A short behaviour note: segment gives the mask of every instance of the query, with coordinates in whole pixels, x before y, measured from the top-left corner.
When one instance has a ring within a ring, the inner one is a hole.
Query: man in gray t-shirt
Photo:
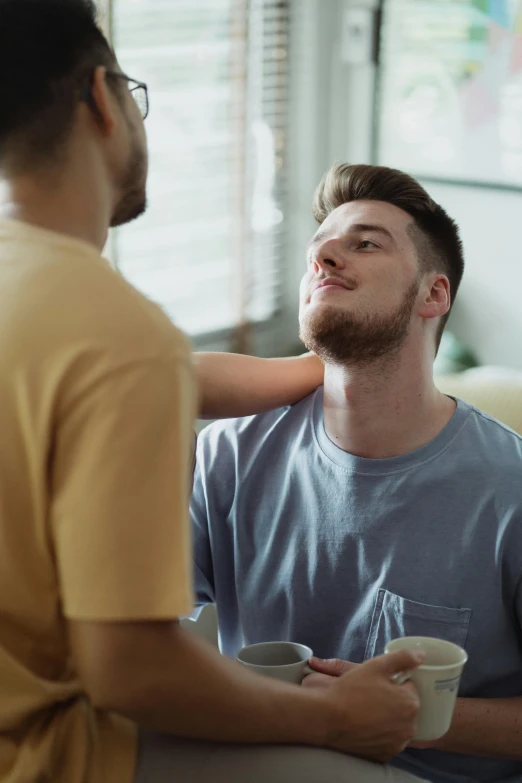
[[[321,227],[310,246],[308,267],[301,290],[301,336],[325,361],[325,386],[297,405],[258,416],[212,425],[200,437],[192,503],[195,544],[195,575],[198,604],[217,602],[221,648],[231,656],[244,644],[273,639],[290,639],[310,645],[317,656],[359,663],[382,652],[388,640],[401,635],[432,635],[464,645],[469,655],[452,727],[446,737],[427,746],[409,748],[393,762],[418,776],[435,782],[522,781],[522,438],[473,407],[440,394],[433,386],[432,366],[438,340],[463,270],[457,229],[441,209],[428,200],[423,208],[420,186],[405,188],[404,176],[374,167],[336,166],[319,187],[315,205]],[[339,674],[338,664],[316,661],[313,667],[326,674]],[[306,684],[321,687],[321,675],[313,675]]]

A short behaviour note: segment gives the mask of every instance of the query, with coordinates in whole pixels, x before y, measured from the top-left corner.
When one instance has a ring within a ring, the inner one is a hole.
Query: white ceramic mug
[[[462,672],[468,657],[466,652],[456,644],[432,637],[413,637],[396,638],[386,645],[385,652],[389,653],[404,649],[424,651],[426,655],[422,664],[416,668],[395,677],[400,684],[410,679],[419,693],[420,707],[417,719],[417,729],[413,739],[426,741],[440,738],[449,730],[451,723]]]
[[[305,676],[313,671],[307,665],[307,661],[313,654],[310,648],[301,644],[284,641],[276,641],[274,642],[266,642],[249,645],[242,648],[237,655],[237,661],[248,668],[260,674],[272,677],[295,684],[300,684]]]

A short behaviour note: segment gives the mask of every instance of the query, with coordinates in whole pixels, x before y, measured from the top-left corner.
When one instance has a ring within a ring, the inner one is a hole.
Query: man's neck
[[[41,228],[65,235],[91,244],[101,252],[106,243],[111,210],[111,194],[103,185],[103,179],[97,170],[96,161],[79,160],[60,172],[46,171],[12,177],[3,179],[0,170],[0,218],[17,220]]]
[[[328,364],[325,368],[324,399],[324,418],[326,432],[331,441],[341,449],[356,456],[379,459],[401,455],[420,447],[435,438],[448,422],[455,411],[455,402],[438,391],[433,382],[431,357],[423,357],[420,351],[415,358],[402,356],[391,362],[381,361],[358,367],[350,367]]]

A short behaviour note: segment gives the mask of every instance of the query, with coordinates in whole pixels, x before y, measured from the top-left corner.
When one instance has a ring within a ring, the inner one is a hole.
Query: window
[[[117,55],[124,72],[149,84],[151,111],[146,123],[150,150],[149,209],[146,216],[114,233],[113,258],[126,278],[162,306],[179,326],[195,337],[247,324],[272,320],[280,305],[280,269],[285,260],[285,231],[284,210],[288,100],[289,0],[113,0],[112,28]]]

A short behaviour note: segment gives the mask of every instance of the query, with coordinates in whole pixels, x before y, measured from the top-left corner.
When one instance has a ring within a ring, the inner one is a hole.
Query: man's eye
[[[359,247],[362,249],[368,249],[375,248],[378,246],[377,245],[369,240],[363,240],[359,243]]]

